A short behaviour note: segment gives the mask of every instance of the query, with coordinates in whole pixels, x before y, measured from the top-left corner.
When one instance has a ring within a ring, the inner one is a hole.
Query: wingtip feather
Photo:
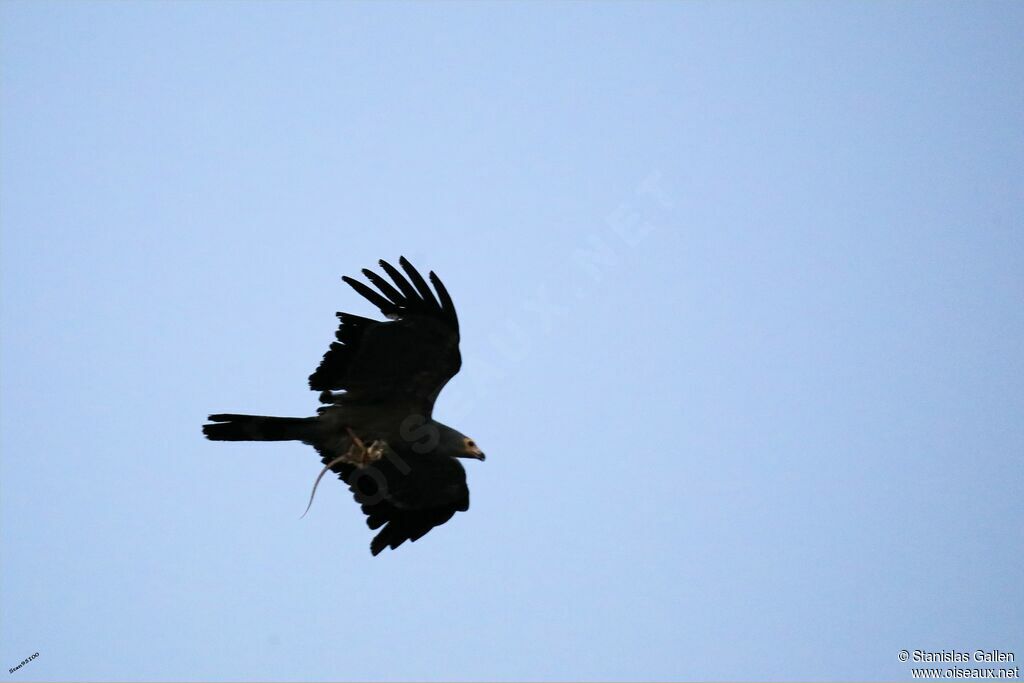
[[[402,255],[399,261],[415,288],[423,302],[428,307],[436,310],[440,309],[440,305],[429,287],[424,280],[422,276],[414,266]]]

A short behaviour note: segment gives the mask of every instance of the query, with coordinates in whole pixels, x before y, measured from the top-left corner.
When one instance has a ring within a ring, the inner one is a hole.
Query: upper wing
[[[360,282],[346,276],[342,279],[390,318],[387,323],[340,312],[336,314],[342,321],[334,341],[317,369],[308,380],[313,390],[345,390],[354,398],[385,401],[406,400],[412,402],[426,417],[430,416],[435,398],[446,383],[460,368],[458,319],[450,296],[440,279],[431,271],[429,277],[437,292],[437,297],[412,265],[403,256],[399,262],[409,279],[383,259],[379,264],[393,281],[394,286],[381,276],[367,269],[361,271],[380,293]]]

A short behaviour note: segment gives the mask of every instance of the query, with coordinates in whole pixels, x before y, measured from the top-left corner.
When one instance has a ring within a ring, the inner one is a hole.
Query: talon
[[[382,447],[378,445],[379,441],[373,441],[369,447],[347,426],[346,430],[352,443],[346,455],[349,460],[360,467],[363,467],[379,459],[382,452]]]

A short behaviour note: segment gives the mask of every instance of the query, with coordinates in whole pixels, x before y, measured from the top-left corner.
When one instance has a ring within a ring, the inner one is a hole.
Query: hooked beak
[[[463,450],[459,456],[462,457],[476,459],[481,461],[485,461],[485,455],[476,443],[470,438],[466,437],[463,441]]]

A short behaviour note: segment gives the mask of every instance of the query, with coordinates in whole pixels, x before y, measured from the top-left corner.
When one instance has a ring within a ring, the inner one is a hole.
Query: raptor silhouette
[[[460,458],[484,459],[484,454],[473,440],[455,429],[433,419],[433,407],[438,394],[461,367],[458,318],[450,296],[440,278],[429,272],[433,291],[418,271],[403,257],[398,260],[404,274],[383,259],[378,264],[391,280],[365,268],[362,272],[375,289],[346,275],[343,280],[380,310],[389,320],[380,321],[340,312],[336,338],[309,379],[310,389],[322,392],[317,416],[302,418],[213,413],[202,429],[208,439],[219,441],[300,441],[316,448],[324,465],[321,476],[329,469],[347,483],[373,531],[379,529],[370,546],[374,556],[387,547],[395,549],[407,540],[415,541],[469,507],[469,492]]]

